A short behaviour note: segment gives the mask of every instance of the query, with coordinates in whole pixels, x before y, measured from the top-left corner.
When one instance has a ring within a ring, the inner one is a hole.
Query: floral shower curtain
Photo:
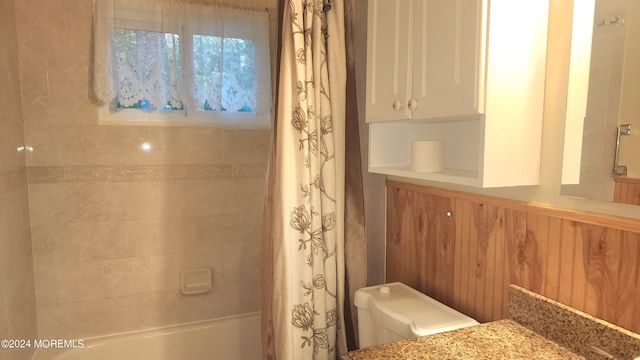
[[[346,65],[344,1],[280,0],[280,41],[277,109],[271,169],[271,196],[268,200],[266,236],[263,260],[267,258],[263,286],[263,323],[269,331],[263,331],[264,359],[335,359],[347,351],[345,316],[345,303],[349,304],[350,291],[345,291],[345,153]],[[354,284],[364,285],[362,279]]]

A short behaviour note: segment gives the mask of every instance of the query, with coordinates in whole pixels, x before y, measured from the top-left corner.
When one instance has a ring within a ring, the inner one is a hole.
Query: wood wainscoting
[[[636,205],[640,205],[640,179],[635,178],[619,177],[614,177],[614,181],[615,185],[614,190],[614,196],[613,201],[619,203],[629,204]]]
[[[542,205],[389,181],[387,185],[387,243],[386,274],[388,282],[401,281],[450,306],[483,322],[506,318],[508,285],[515,284],[640,334],[640,220],[554,208]]]

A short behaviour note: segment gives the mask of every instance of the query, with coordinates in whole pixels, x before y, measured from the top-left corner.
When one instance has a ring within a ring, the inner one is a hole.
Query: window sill
[[[270,114],[250,113],[242,113],[198,112],[187,114],[183,111],[165,110],[157,110],[121,109],[113,111],[107,106],[98,107],[98,120],[100,125],[128,125],[151,126],[208,126],[226,128],[237,128],[266,129],[271,128]]]

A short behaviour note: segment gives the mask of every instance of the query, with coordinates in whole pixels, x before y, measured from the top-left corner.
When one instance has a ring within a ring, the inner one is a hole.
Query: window
[[[100,120],[104,122],[185,123],[208,123],[235,126],[270,126],[271,95],[268,26],[267,12],[249,11],[163,1],[141,1],[134,4],[118,0],[96,0],[94,12],[95,72],[95,93],[105,105],[100,108]]]

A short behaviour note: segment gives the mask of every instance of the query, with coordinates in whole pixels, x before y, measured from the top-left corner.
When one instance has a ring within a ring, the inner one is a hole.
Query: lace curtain
[[[171,0],[152,1],[148,0],[94,0],[94,92],[103,103],[123,108],[132,108],[242,112],[254,112],[261,107],[268,110],[270,102],[268,15],[266,11],[233,9],[210,4],[193,4]]]

